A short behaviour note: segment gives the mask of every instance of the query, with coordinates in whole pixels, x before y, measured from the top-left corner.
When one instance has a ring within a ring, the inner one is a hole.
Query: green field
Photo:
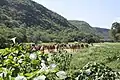
[[[89,48],[81,49],[80,51],[72,53],[73,55],[73,57],[71,63],[71,69],[78,69],[83,67],[83,66],[89,62],[95,62],[104,63],[105,65],[110,67],[111,68],[115,70],[119,70],[120,72],[120,43],[97,43],[95,44],[93,45],[95,46],[90,46]],[[4,50],[5,49],[0,49],[1,54]],[[49,43],[42,43],[45,44],[51,44]]]
[[[120,80],[120,43],[95,43],[94,46],[89,46],[89,48],[84,48],[79,50],[75,52],[72,52],[72,51],[68,53],[62,51],[61,53],[59,52],[55,54],[44,54],[39,51],[35,51],[31,52],[27,46],[25,48],[25,45],[21,45],[17,44],[12,47],[0,50],[0,54],[1,58],[0,65],[1,72],[0,73],[0,80],[47,80],[90,80]]]
[[[88,49],[84,49],[79,52],[73,54],[73,58],[71,64],[71,69],[77,69],[81,68],[86,64],[89,62],[96,62],[103,63],[107,66],[113,69],[114,70],[120,71],[120,43],[101,43],[97,44],[94,44],[94,46],[90,46]]]

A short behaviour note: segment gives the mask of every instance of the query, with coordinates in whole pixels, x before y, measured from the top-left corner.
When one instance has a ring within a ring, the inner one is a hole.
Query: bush
[[[120,78],[120,74],[119,73],[114,71],[110,68],[105,66],[104,64],[100,63],[89,63],[83,67],[83,69],[78,72],[74,73],[77,74],[76,80],[113,80],[118,79],[119,80]]]

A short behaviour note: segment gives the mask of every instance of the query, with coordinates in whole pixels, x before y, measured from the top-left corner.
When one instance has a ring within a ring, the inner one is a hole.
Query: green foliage
[[[116,53],[113,51],[107,50],[107,51],[105,50],[106,48],[102,46],[103,47],[101,51],[100,45],[94,49],[91,49],[96,53],[91,52],[85,53],[80,53],[82,58],[89,57],[89,53],[91,57],[91,59],[85,60],[84,58],[85,63],[83,64],[83,58],[82,61],[77,61],[81,58],[77,58],[75,56],[79,57],[79,54],[73,54],[73,56],[69,53],[62,52],[54,54],[43,54],[38,51],[31,51],[29,45],[17,44],[13,45],[11,45],[14,47],[7,48],[0,53],[0,79],[3,80],[16,80],[20,79],[27,80],[31,80],[35,79],[40,80],[38,79],[47,80],[94,80],[98,79],[107,80],[107,79],[111,80],[120,79],[120,75],[119,72],[111,70],[113,69],[108,67],[107,68],[106,63],[108,63],[108,59],[109,60],[109,64],[112,60],[117,61],[119,57],[118,54],[120,54],[116,50],[118,49],[115,49]],[[104,55],[110,56],[112,57],[107,58],[108,57],[104,57],[105,59],[102,60],[104,60],[102,64],[100,63],[99,63],[102,58],[96,58],[97,54],[99,57],[102,51]],[[74,61],[74,64],[78,64],[79,65],[75,65],[73,70],[73,62],[70,62],[75,59],[74,58],[78,59]],[[117,48],[120,45],[116,45]],[[112,58],[113,53],[115,57],[113,57]],[[95,59],[95,63],[94,61],[93,59]],[[84,55],[87,54],[88,56]],[[103,63],[105,63],[105,65],[104,65]],[[82,65],[84,66],[80,67]],[[100,53],[97,52],[99,51]],[[94,54],[94,58],[93,56]],[[88,63],[89,62],[91,63]],[[79,64],[80,62],[80,65]],[[86,64],[87,63],[89,64]]]
[[[120,23],[116,22],[115,21],[112,25],[111,30],[111,35],[115,41],[116,41],[120,40]]]
[[[50,65],[49,67],[50,63],[50,62],[47,61],[48,55],[49,54],[42,54],[39,52],[35,52],[31,51],[29,46],[27,44],[26,46],[21,44],[17,45],[17,44],[13,46],[14,47],[7,48],[1,53],[0,54],[0,60],[1,58],[0,65],[0,71],[1,75],[0,73],[2,79],[9,80],[11,80],[12,77],[13,79],[17,77],[19,76],[17,75],[24,76],[29,80],[30,80],[38,76],[43,75],[49,76],[53,74],[55,78],[56,76],[55,74],[58,70],[54,67],[53,69]],[[52,77],[48,77],[48,79],[50,78]]]
[[[72,57],[72,54],[68,54],[68,53],[61,52],[61,53],[53,55],[52,59],[53,57],[53,62],[54,62],[58,65],[59,69],[65,71],[69,69],[70,68],[69,64],[70,65]]]
[[[119,68],[120,70],[120,63],[119,65],[120,57],[120,52],[119,47],[120,49],[120,44],[118,43],[106,43],[100,44],[102,43],[98,44],[94,44],[93,42],[93,47],[91,47],[88,49],[84,49],[79,52],[78,52],[75,54],[73,54],[73,58],[71,62],[71,69],[76,70],[74,69],[79,69],[80,67],[80,69],[86,64],[89,62],[92,62],[103,63],[107,66],[108,66],[113,69],[117,71],[120,71]]]
[[[31,27],[35,26],[41,28],[43,30],[49,30],[53,31],[58,32],[65,29],[78,29],[76,28],[67,21],[66,19],[59,15],[49,10],[43,6],[31,0],[2,0],[2,3],[0,5],[0,22],[1,24],[5,24],[8,27],[17,27],[24,26]]]
[[[120,79],[120,74],[118,72],[112,71],[112,69],[108,67],[107,68],[104,64],[94,63],[87,63],[89,64],[85,65],[81,71],[74,74],[77,74],[77,76],[76,80],[100,80],[98,79],[103,80],[111,80]]]
[[[14,37],[17,37],[16,42],[18,43],[27,42],[25,43],[31,42],[38,43],[42,41],[43,42],[55,42],[59,43],[62,42],[60,43],[65,42],[63,43],[78,41],[82,41],[84,39],[90,39],[89,35],[90,36],[91,36],[95,37],[93,38],[95,41],[95,42],[100,39],[98,38],[100,37],[98,37],[95,35],[83,33],[78,31],[74,31],[74,30],[69,32],[68,30],[63,30],[59,32],[53,33],[52,33],[48,30],[49,31],[42,30],[38,28],[35,27],[31,28],[33,27],[29,28],[22,27],[18,28],[9,28],[5,26],[1,26],[0,29],[0,46],[1,44],[0,48],[2,48],[9,47],[5,44],[11,43],[10,39]]]

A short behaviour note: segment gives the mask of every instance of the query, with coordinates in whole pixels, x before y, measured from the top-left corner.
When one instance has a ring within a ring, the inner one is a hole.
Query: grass
[[[116,71],[120,71],[120,43],[101,43],[97,44],[94,44],[93,48],[92,46],[88,48],[84,49],[79,52],[73,54],[73,58],[71,64],[71,69],[79,69],[86,65],[88,62],[94,62],[103,63],[107,66],[108,66],[114,70]]]
[[[94,44],[94,46],[90,46],[89,48],[82,49],[79,51],[75,53],[73,53],[73,57],[71,62],[70,69],[73,70],[80,69],[84,66],[89,62],[94,62],[103,63],[107,66],[108,66],[114,70],[119,71],[120,71],[120,43],[96,43],[98,44]],[[0,49],[0,53],[2,53],[4,50],[5,49]],[[43,43],[46,44],[51,44],[49,43]]]

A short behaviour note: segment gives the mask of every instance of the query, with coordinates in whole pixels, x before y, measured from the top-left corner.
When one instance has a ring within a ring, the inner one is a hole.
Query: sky
[[[33,0],[35,1],[49,9],[61,15],[69,20],[82,20],[87,22],[93,27],[97,27],[106,28],[110,29],[113,22],[120,21],[120,0]]]

